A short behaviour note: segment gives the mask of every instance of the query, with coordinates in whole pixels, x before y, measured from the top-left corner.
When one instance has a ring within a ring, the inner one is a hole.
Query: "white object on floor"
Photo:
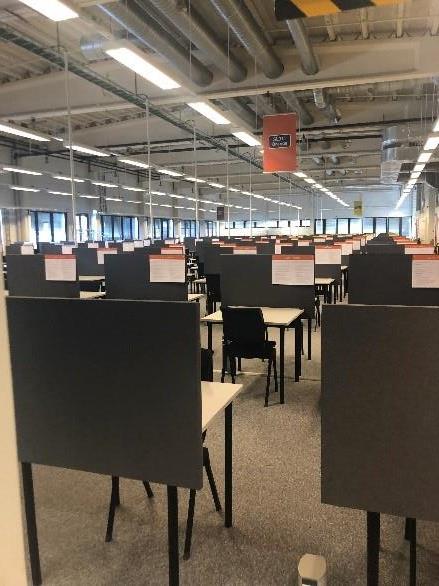
[[[299,586],[326,586],[327,582],[327,565],[324,557],[311,554],[306,554],[300,559],[298,567],[299,580],[298,582]]]

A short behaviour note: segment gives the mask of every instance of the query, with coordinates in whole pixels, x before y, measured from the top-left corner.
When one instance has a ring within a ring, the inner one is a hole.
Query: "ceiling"
[[[98,83],[93,83],[73,74],[69,76],[68,89],[73,135],[78,142],[145,160],[148,150],[147,129],[150,137],[151,162],[191,174],[196,163],[198,176],[225,184],[228,174],[230,186],[276,194],[286,201],[312,194],[308,186],[293,176],[278,177],[261,173],[261,147],[249,148],[230,134],[230,128],[213,124],[187,106],[191,98],[208,99],[231,118],[233,123],[259,135],[262,115],[293,110],[299,112],[298,153],[300,168],[324,185],[342,195],[356,186],[371,190],[384,183],[388,190],[399,191],[403,173],[413,161],[388,161],[384,155],[383,137],[390,127],[404,127],[411,146],[421,145],[438,113],[439,51],[439,3],[435,0],[420,0],[303,19],[293,36],[285,22],[276,22],[272,3],[265,0],[245,0],[244,7],[253,16],[252,43],[256,39],[259,52],[252,50],[251,43],[239,36],[214,7],[216,0],[190,0],[183,15],[174,16],[159,11],[159,0],[126,0],[119,2],[76,0],[71,3],[79,12],[80,18],[56,24],[14,0],[0,0],[0,118],[65,138],[68,127],[65,75],[61,68],[18,39],[32,39],[35,46],[50,47],[53,53],[92,72],[138,99],[129,101]],[[124,38],[132,42],[182,83],[179,89],[166,92],[140,78],[98,50],[86,50],[98,33],[106,41]],[[141,33],[156,29],[172,41],[174,53],[181,61],[179,66],[159,49],[154,50],[150,36],[135,34],[120,23],[120,11],[126,10],[146,27]],[[196,33],[200,20],[217,45],[212,51],[205,51]],[[152,111],[147,124],[145,111],[138,102],[147,99]],[[187,34],[177,18],[186,18],[189,28]],[[311,62],[317,68],[312,74],[304,71]],[[200,132],[194,144],[192,128]],[[430,171],[439,163],[433,155]],[[221,63],[221,53],[227,55],[227,64]],[[165,0],[162,5],[176,4],[176,0]],[[230,80],[231,75],[243,77],[241,81]],[[386,165],[393,169],[390,179]]]

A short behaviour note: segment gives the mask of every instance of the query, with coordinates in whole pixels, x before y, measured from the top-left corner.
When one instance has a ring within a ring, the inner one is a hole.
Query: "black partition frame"
[[[87,301],[59,299],[8,298],[7,304],[19,458],[21,462],[36,463],[197,489],[202,487],[201,402],[199,304],[132,301]],[[83,336],[85,331],[100,332],[100,336]],[[111,344],[102,344],[102,339],[111,340]]]
[[[439,465],[435,451],[432,447],[438,445],[439,435],[436,414],[439,408],[439,397],[435,383],[439,376],[437,349],[439,345],[439,308],[417,307],[328,305],[323,308],[322,345],[322,502],[332,505],[435,521],[439,521],[439,506],[437,496],[439,489]]]
[[[245,306],[298,308],[304,310],[304,318],[313,319],[315,310],[315,285],[306,286],[272,285],[272,255],[221,255],[220,259],[221,265],[221,292],[223,305],[237,306],[241,305]]]
[[[78,278],[74,281],[50,281],[45,279],[45,255],[38,254],[34,255],[17,255],[13,254],[6,257],[9,296],[16,296],[43,297],[53,297],[76,298],[80,298],[80,286]]]
[[[136,254],[124,253],[126,254],[108,255],[105,260],[105,272],[106,294],[107,299],[128,299],[151,300],[182,301],[187,301],[188,297],[187,283],[150,283],[150,272],[149,255],[143,254]]]
[[[439,289],[412,288],[412,255],[374,254],[370,255],[352,255],[349,267],[349,304],[381,305],[403,305],[412,306],[416,305],[433,306],[439,306]]]

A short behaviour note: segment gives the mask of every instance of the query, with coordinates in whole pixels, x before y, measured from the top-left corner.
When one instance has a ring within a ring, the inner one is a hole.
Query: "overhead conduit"
[[[217,11],[230,27],[243,45],[260,66],[267,77],[273,79],[278,77],[282,74],[284,69],[283,65],[268,42],[255,19],[245,3],[238,0],[209,0]]]

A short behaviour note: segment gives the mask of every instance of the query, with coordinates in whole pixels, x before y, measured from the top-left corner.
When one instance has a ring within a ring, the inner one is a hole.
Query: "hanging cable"
[[[64,51],[65,86],[68,134],[69,154],[71,189],[72,215],[72,231],[73,241],[77,244],[76,221],[76,188],[74,179],[75,175],[72,139],[71,110],[70,100],[69,83],[69,70],[68,55],[67,51]]]
[[[226,176],[227,182],[226,180],[227,196],[227,218],[228,234],[229,239],[230,237],[230,212],[229,191],[229,146],[227,142],[226,151]]]
[[[154,237],[154,223],[153,216],[152,195],[151,191],[152,183],[151,153],[150,132],[149,124],[150,120],[149,98],[146,98],[145,103],[146,125],[147,149],[148,178],[149,209],[150,219],[149,229],[148,233],[152,243]],[[144,212],[146,218],[146,199],[144,199]]]

